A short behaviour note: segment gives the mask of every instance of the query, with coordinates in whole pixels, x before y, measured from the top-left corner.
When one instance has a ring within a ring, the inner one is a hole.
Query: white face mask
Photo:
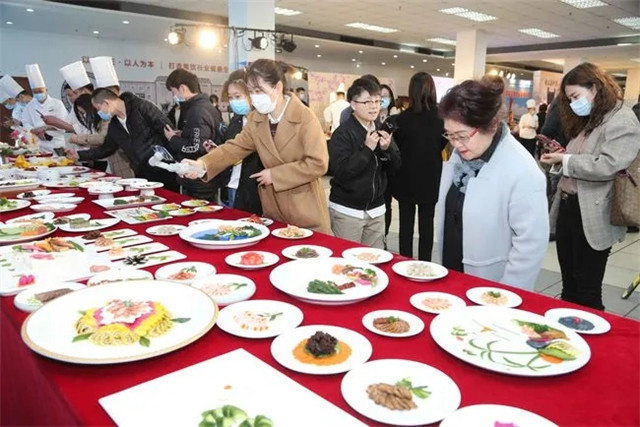
[[[272,101],[270,95],[264,93],[259,94],[251,94],[250,96],[252,104],[259,113],[264,114],[272,113],[275,109],[276,105],[275,101]]]

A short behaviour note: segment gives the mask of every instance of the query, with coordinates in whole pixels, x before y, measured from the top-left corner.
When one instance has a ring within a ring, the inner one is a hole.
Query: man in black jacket
[[[178,190],[176,175],[159,168],[152,167],[148,164],[148,160],[153,154],[152,145],[167,145],[163,129],[169,124],[169,120],[155,105],[148,101],[138,97],[132,93],[126,92],[119,96],[109,89],[101,88],[92,93],[92,102],[102,120],[111,120],[103,145],[88,150],[77,152],[69,149],[69,155],[81,161],[85,161],[101,159],[109,156],[121,148],[129,159],[131,166],[135,173],[136,177],[145,178],[149,180],[162,182],[167,189],[174,191]]]
[[[385,208],[384,194],[387,187],[387,173],[398,170],[401,160],[398,148],[386,131],[376,130],[375,120],[378,116],[380,108],[380,86],[370,80],[360,78],[354,82],[346,94],[354,113],[335,130],[328,145],[329,155],[329,172],[332,176],[329,209],[332,231],[336,236],[378,248],[384,248],[385,224],[384,220]]]
[[[175,102],[180,104],[182,128],[174,131],[169,125],[165,128],[164,133],[169,143],[170,150],[178,162],[185,158],[195,160],[204,155],[207,151],[204,145],[205,141],[209,140],[221,142],[216,132],[220,123],[215,107],[210,103],[207,96],[201,93],[199,81],[197,76],[184,69],[176,69],[167,77],[166,88],[172,92]],[[178,181],[181,186],[181,192],[192,197],[214,201],[218,199],[218,188],[213,181],[208,182],[179,178]]]

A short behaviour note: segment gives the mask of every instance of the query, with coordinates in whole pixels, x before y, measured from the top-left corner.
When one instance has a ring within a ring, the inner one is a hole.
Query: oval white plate
[[[333,253],[331,249],[322,246],[310,245],[294,245],[286,248],[281,251],[282,255],[288,258],[293,260],[304,259],[311,259],[326,258],[330,257]],[[300,257],[296,256],[296,252],[304,248],[315,250],[318,256],[314,257]]]
[[[55,193],[36,197],[35,200],[41,203],[47,202],[51,202],[55,203],[57,199],[65,198],[74,197],[76,193],[70,192],[65,192],[63,193]]]
[[[410,280],[418,282],[425,282],[443,278],[448,274],[448,270],[444,267],[438,264],[424,261],[412,260],[408,260],[406,261],[401,261],[393,264],[392,268],[394,272]],[[430,269],[433,274],[426,276],[420,276],[409,274],[408,269],[411,265],[423,266],[426,268]]]
[[[253,245],[269,236],[269,228],[258,224],[249,224],[239,221],[213,220],[196,225],[190,226],[186,229],[180,232],[180,238],[199,248],[209,250],[232,249]],[[221,226],[237,228],[245,228],[250,227],[260,232],[255,237],[241,238],[231,240],[210,240],[203,238],[213,232],[217,232]]]
[[[393,259],[393,254],[387,251],[377,248],[363,247],[355,248],[348,249],[342,252],[342,257],[347,259],[370,263],[371,264],[380,264],[388,262]]]
[[[534,413],[518,408],[509,406],[492,404],[478,404],[460,408],[452,414],[447,417],[440,423],[440,427],[480,426],[483,425],[490,426],[499,425],[525,427],[558,427],[556,424]]]
[[[362,319],[363,325],[370,331],[383,336],[398,338],[414,336],[422,332],[425,326],[423,321],[419,317],[407,312],[399,310],[377,310],[367,313]],[[385,332],[379,329],[374,326],[374,320],[383,317],[383,318],[390,317],[394,317],[406,321],[409,325],[409,330],[402,333],[395,333]]]
[[[215,267],[210,264],[202,262],[178,262],[176,263],[168,264],[155,271],[155,278],[159,280],[171,281],[176,283],[189,284],[197,279],[213,275],[216,271]],[[179,273],[182,270],[187,268],[191,269],[195,269],[193,278],[182,280],[169,278],[171,275]]]
[[[83,177],[92,178],[96,179],[102,177],[103,177],[107,174],[104,172],[99,171],[95,171],[93,172],[89,172],[83,173],[79,176]]]
[[[74,282],[64,282],[62,283],[56,283],[33,286],[17,294],[14,300],[14,305],[19,309],[25,312],[32,312],[45,305],[34,297],[35,294],[67,288],[73,291],[86,288],[86,286],[80,283]]]
[[[96,187],[113,187],[114,185],[108,182],[104,181],[89,181],[81,183],[80,183],[78,187],[85,189],[95,188]]]
[[[41,220],[46,222],[50,222],[54,218],[55,214],[51,212],[42,212],[40,213],[36,213],[25,215],[11,219],[6,221],[7,224],[11,224],[25,221],[34,220]]]
[[[181,205],[174,203],[167,203],[163,204],[159,204],[151,206],[151,209],[158,211],[170,211],[178,209],[180,209]]]
[[[283,236],[281,233],[287,228],[277,228],[279,229],[272,230],[271,233],[273,236],[284,239],[293,240],[303,239],[309,237],[313,235],[313,231],[308,229],[303,228],[299,228],[299,230],[303,233],[301,236],[295,237],[291,237]]]
[[[200,289],[216,301],[218,306],[222,306],[235,303],[246,300],[252,297],[256,290],[256,284],[250,279],[241,275],[229,274],[216,274],[214,275],[194,280],[191,286]]]
[[[398,359],[382,359],[368,362],[353,369],[344,376],[341,385],[341,393],[348,404],[359,413],[373,420],[391,425],[404,426],[412,426],[430,424],[434,423],[452,414],[459,407],[461,400],[460,389],[450,377],[441,371],[429,365],[414,361]],[[422,400],[413,394],[412,399],[418,408],[407,410],[392,410],[376,403],[368,397],[367,389],[369,385],[380,383],[394,385],[405,378],[409,380],[413,387],[425,386],[430,395]],[[463,426],[477,425],[473,423]]]
[[[16,211],[27,207],[32,204],[29,200],[19,199],[7,199],[11,202],[15,203],[15,206],[10,208],[0,208],[0,213],[4,213]]]
[[[126,178],[124,179],[120,179],[114,182],[118,185],[125,186],[130,186],[134,184],[147,182],[147,179],[141,178]]]
[[[68,224],[71,219],[74,219],[79,218],[89,220],[91,217],[91,215],[87,213],[78,213],[76,214],[66,215],[55,218],[53,221],[56,225],[58,225],[66,223]],[[59,221],[63,221],[63,219],[67,221],[61,222]]]
[[[87,189],[88,193],[91,194],[103,195],[104,194],[112,194],[120,192],[124,190],[124,187],[123,187],[119,185],[110,185],[106,186],[102,185],[103,186],[94,186]]]
[[[31,209],[37,212],[53,212],[57,213],[68,212],[73,210],[77,208],[76,204],[49,203],[48,203],[42,204],[32,205]]]
[[[556,322],[581,334],[603,334],[607,332],[612,328],[609,322],[596,314],[581,310],[566,308],[549,309],[545,314],[545,317],[551,319]],[[584,330],[584,328],[580,329],[573,323],[568,323],[559,319],[567,317],[576,318],[590,322],[593,326],[593,328]]]
[[[98,178],[98,181],[109,182],[116,182],[122,179],[121,177],[115,176],[106,176]]]
[[[76,205],[82,202],[86,198],[82,197],[72,197],[68,198],[59,198],[55,199],[56,204],[57,203],[66,204],[76,204]],[[44,204],[42,203],[47,203],[47,201],[42,201],[39,203]]]
[[[162,188],[165,185],[161,182],[144,182],[142,183],[137,183],[131,184],[131,188],[142,190],[146,190]]]
[[[232,304],[221,310],[216,325],[229,334],[245,338],[257,339],[274,337],[299,326],[303,319],[303,312],[297,307],[288,303],[272,300],[250,300]]]
[[[182,202],[181,203],[182,206],[194,208],[195,207],[201,207],[209,205],[210,202],[206,200],[198,199],[193,199],[189,200],[186,200]]]
[[[522,298],[517,294],[511,291],[497,287],[475,287],[467,290],[466,295],[468,299],[477,304],[485,306],[511,308],[519,306],[522,302]],[[494,303],[489,303],[483,300],[482,295],[486,292],[498,292],[506,298],[505,302],[500,304]]]
[[[448,293],[440,292],[421,292],[410,296],[410,304],[417,309],[432,314],[439,314],[458,308],[465,307],[466,303],[462,298]],[[424,302],[427,298],[432,300],[428,305]]]
[[[362,335],[352,330],[340,327],[327,325],[306,325],[283,333],[274,339],[271,345],[271,353],[275,360],[283,366],[294,371],[303,373],[319,375],[326,375],[346,372],[367,361],[370,357],[372,353],[372,346],[368,339]],[[294,348],[302,341],[311,337],[316,331],[321,331],[331,335],[340,341],[345,342],[351,349],[352,353],[346,360],[340,363],[332,365],[317,365],[304,363],[295,358],[293,354]]]
[[[51,190],[33,190],[35,191],[19,193],[16,197],[19,199],[26,199],[28,200],[37,198],[37,197],[49,195],[51,192]],[[26,195],[27,193],[31,193],[34,195],[30,197],[25,197],[25,193]]]
[[[196,213],[194,209],[188,208],[179,208],[181,209],[172,210],[167,212],[172,216],[180,217],[183,216],[188,216],[192,215]]]
[[[108,283],[139,280],[148,280],[153,279],[153,275],[149,272],[141,269],[127,268],[122,268],[118,270],[113,270],[97,274],[91,277],[87,282],[87,286],[91,287]]]
[[[274,222],[273,220],[265,217],[261,217],[262,225],[267,226],[267,227],[272,225]],[[247,217],[239,219],[239,221],[248,222],[252,222],[249,217]]]
[[[211,205],[209,206],[205,206],[197,207],[194,209],[196,212],[205,213],[215,213],[225,208],[223,206],[215,205]]]
[[[269,252],[261,251],[242,251],[229,255],[225,258],[225,262],[229,265],[235,267],[247,270],[254,270],[263,268],[271,266],[280,261],[278,255]],[[243,255],[248,253],[257,253],[263,256],[264,260],[263,264],[254,265],[249,265],[240,263],[242,255]]]
[[[85,232],[104,229],[111,227],[120,222],[120,219],[116,218],[102,218],[100,219],[91,219],[89,227],[77,228],[72,228],[69,223],[59,225],[59,228],[63,231],[76,233],[81,232]]]
[[[15,243],[21,243],[36,240],[38,240],[55,232],[59,228],[51,222],[45,222],[43,225],[43,229],[41,234],[35,235],[30,234],[21,236],[22,233],[31,228],[29,224],[23,224],[19,223],[0,225],[0,244]]]
[[[188,228],[184,225],[176,224],[164,224],[147,228],[146,231],[149,234],[156,236],[169,236],[178,235],[181,230]]]

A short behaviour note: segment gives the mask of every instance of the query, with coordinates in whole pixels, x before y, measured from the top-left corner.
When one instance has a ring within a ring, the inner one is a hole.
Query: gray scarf
[[[480,170],[486,163],[486,161],[482,159],[477,159],[469,161],[463,160],[462,162],[454,164],[454,171],[453,184],[458,188],[461,193],[466,193],[467,186],[470,179],[477,176]]]

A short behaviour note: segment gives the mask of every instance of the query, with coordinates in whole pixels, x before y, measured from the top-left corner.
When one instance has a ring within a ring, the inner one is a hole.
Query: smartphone
[[[394,122],[390,120],[386,120],[381,126],[380,130],[384,131],[391,135],[397,128],[397,126]]]
[[[542,134],[537,134],[537,138],[540,142],[545,150],[549,152],[559,152],[561,153],[567,151],[560,143],[555,140],[548,137]]]

